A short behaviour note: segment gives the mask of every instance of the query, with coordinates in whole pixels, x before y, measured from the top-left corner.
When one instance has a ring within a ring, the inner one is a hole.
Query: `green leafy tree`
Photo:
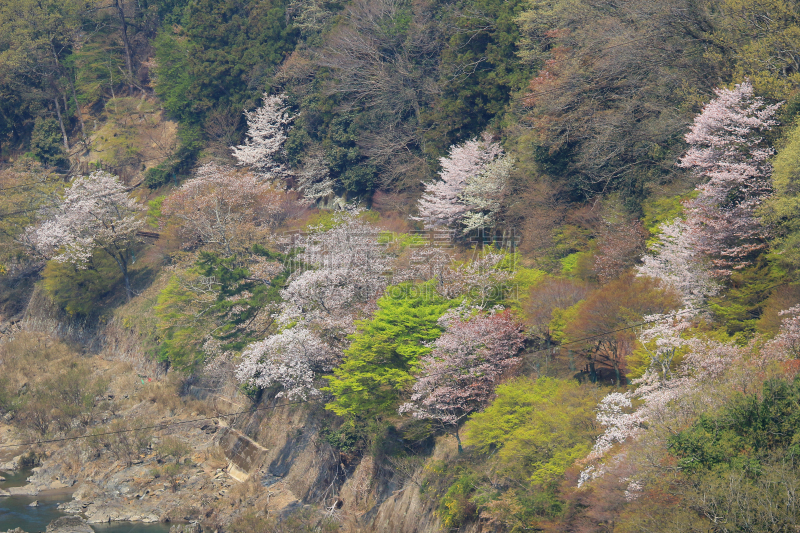
[[[488,461],[504,481],[493,485],[508,487],[503,491],[498,492],[479,486],[472,501],[487,509],[514,531],[527,529],[538,524],[539,519],[556,517],[562,510],[563,503],[558,496],[558,486],[568,468],[590,451],[596,433],[594,408],[597,400],[594,387],[588,385],[580,386],[576,382],[549,378],[519,378],[497,387],[495,400],[483,412],[473,415],[465,426],[465,443],[475,448],[481,458],[475,462]]]
[[[272,325],[272,305],[280,301],[280,289],[284,286],[288,273],[281,263],[285,258],[256,245],[251,256],[244,258],[233,256],[225,259],[214,253],[202,252],[194,266],[188,272],[173,277],[159,295],[154,309],[159,320],[159,328],[162,340],[158,357],[184,371],[192,371],[208,357],[231,351],[239,351],[247,344],[263,337]]]
[[[339,415],[362,419],[381,418],[395,413],[402,397],[414,379],[411,373],[418,369],[421,358],[431,352],[432,348],[426,344],[438,338],[443,328],[436,322],[450,306],[449,302],[437,296],[434,290],[428,284],[422,285],[404,284],[387,288],[387,294],[377,301],[378,309],[373,318],[358,323],[358,332],[351,336],[352,342],[342,363],[329,378],[329,384],[325,391],[333,394],[336,398],[325,407]]]

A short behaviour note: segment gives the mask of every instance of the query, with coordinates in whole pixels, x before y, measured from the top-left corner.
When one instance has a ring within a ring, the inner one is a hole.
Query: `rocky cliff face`
[[[320,504],[353,532],[398,533],[432,533],[440,531],[439,521],[433,511],[436,504],[422,494],[418,482],[424,465],[420,464],[404,474],[380,466],[368,455],[355,464],[348,464],[352,459],[343,456],[320,437],[321,417],[318,411],[307,406],[272,407],[281,403],[274,400],[265,400],[254,413],[237,418],[221,435],[219,444],[240,478],[254,480],[268,493],[291,506],[306,504]],[[442,459],[455,452],[455,444],[445,437],[438,441],[431,459]]]

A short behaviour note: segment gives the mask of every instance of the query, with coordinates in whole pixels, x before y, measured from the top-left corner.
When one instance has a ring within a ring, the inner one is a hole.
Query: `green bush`
[[[64,153],[63,138],[58,123],[55,119],[38,116],[35,120],[30,143],[31,151],[37,160],[47,165],[58,166],[62,166],[67,163]]]
[[[111,295],[116,288],[121,284],[122,275],[117,264],[103,251],[95,250],[87,268],[79,268],[70,263],[64,263],[53,260],[49,261],[42,272],[42,283],[45,291],[59,307],[70,315],[85,316],[96,314],[103,300]]]
[[[476,479],[474,474],[465,474],[460,477],[447,491],[440,501],[437,509],[437,513],[444,528],[458,528],[468,520],[476,516],[477,507],[470,499],[476,488]]]

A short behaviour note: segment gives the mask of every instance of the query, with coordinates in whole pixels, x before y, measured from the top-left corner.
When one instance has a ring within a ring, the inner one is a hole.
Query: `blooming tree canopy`
[[[338,364],[347,345],[347,336],[355,332],[355,319],[364,317],[386,287],[387,280],[385,274],[390,264],[383,247],[378,241],[379,231],[359,218],[358,209],[337,214],[333,228],[313,228],[310,233],[298,236],[290,245],[297,250],[298,269],[290,277],[286,286],[281,292],[283,301],[277,315],[277,322],[287,329],[262,341],[250,345],[246,348],[237,371],[239,381],[262,387],[281,384],[288,395],[317,394],[312,386],[315,373],[330,371]]]
[[[314,228],[307,234],[299,236],[291,245],[300,252],[297,256],[300,268],[292,274],[286,287],[281,294],[284,300],[282,313],[279,319],[282,323],[298,322],[315,324],[315,328],[330,333],[339,332],[333,336],[346,335],[354,331],[353,321],[365,313],[368,306],[380,296],[387,284],[386,274],[390,266],[390,259],[386,253],[386,247],[379,242],[379,230],[359,218],[360,210],[352,210],[337,213],[334,228]]]
[[[448,329],[433,343],[434,350],[421,360],[420,376],[414,384],[411,400],[400,407],[400,412],[411,412],[415,418],[425,418],[437,420],[446,425],[457,425],[460,420],[469,414],[483,408],[489,400],[499,379],[519,366],[520,360],[516,355],[522,347],[524,338],[520,325],[506,312],[461,317],[459,312],[447,312],[439,322]]]
[[[696,118],[685,138],[691,147],[680,161],[679,166],[693,170],[709,180],[696,188],[700,195],[685,203],[687,216],[686,225],[696,249],[710,257],[715,268],[715,275],[727,275],[734,269],[741,268],[748,264],[745,258],[767,246],[764,240],[766,232],[755,213],[756,209],[771,192],[770,179],[772,168],[768,159],[775,152],[764,144],[759,133],[770,129],[777,122],[772,118],[781,104],[768,105],[760,98],[754,97],[753,88],[748,80],[730,89],[716,89],[716,98],[707,104]]]
[[[455,226],[472,207],[489,208],[494,206],[491,196],[498,194],[503,188],[502,181],[508,163],[498,163],[491,165],[504,153],[499,144],[485,139],[472,139],[460,145],[451,145],[448,156],[440,158],[441,170],[439,174],[440,180],[425,184],[425,192],[418,203],[419,216],[415,219],[424,221],[427,226]],[[482,205],[475,205],[476,200]],[[472,223],[477,222],[471,218]]]
[[[95,250],[100,249],[114,259],[123,275],[128,298],[132,297],[128,268],[131,249],[144,222],[141,216],[142,207],[129,195],[119,178],[104,171],[97,171],[86,177],[77,177],[66,191],[53,216],[37,227],[27,228],[28,239],[39,253],[56,261],[75,264],[78,268],[84,268],[88,265]]]
[[[248,127],[247,138],[244,144],[235,147],[231,147],[233,154],[239,165],[248,165],[260,175],[272,179],[281,179],[288,176],[288,171],[277,159],[287,139],[287,130],[294,117],[289,113],[285,95],[277,95],[271,96],[264,92],[262,106],[251,112],[245,111]]]
[[[462,222],[465,233],[475,230],[494,227],[497,222],[496,218],[501,209],[501,203],[507,192],[509,180],[514,161],[512,157],[501,153],[499,157],[487,164],[482,172],[468,176],[460,199],[470,210],[463,215]]]
[[[315,373],[333,370],[332,360],[329,354],[330,348],[314,333],[303,327],[294,327],[250,345],[242,353],[241,362],[236,370],[236,376],[240,382],[262,388],[267,388],[278,385],[283,389],[277,394],[291,399],[298,398],[306,399],[308,395],[320,395],[319,390],[315,386]]]
[[[702,305],[707,297],[714,296],[720,288],[714,281],[704,263],[704,258],[696,249],[687,224],[679,218],[671,222],[662,224],[659,229],[658,241],[650,246],[651,253],[642,257],[642,265],[638,267],[638,274],[659,279],[674,290],[681,296],[684,306],[696,308]]]

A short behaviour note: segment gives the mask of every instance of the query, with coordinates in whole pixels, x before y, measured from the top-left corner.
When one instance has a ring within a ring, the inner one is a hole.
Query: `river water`
[[[71,494],[64,492],[51,495],[25,496],[16,496],[0,497],[0,533],[18,527],[29,533],[44,532],[50,522],[66,514],[56,508],[59,503],[71,500]],[[92,524],[91,526],[97,533],[169,533],[169,524],[153,523],[117,522],[109,524]],[[30,475],[30,471],[23,470],[10,475],[3,472],[6,481],[0,482],[0,488],[6,489],[25,485],[27,477]],[[28,505],[37,500],[39,504],[36,508]]]

